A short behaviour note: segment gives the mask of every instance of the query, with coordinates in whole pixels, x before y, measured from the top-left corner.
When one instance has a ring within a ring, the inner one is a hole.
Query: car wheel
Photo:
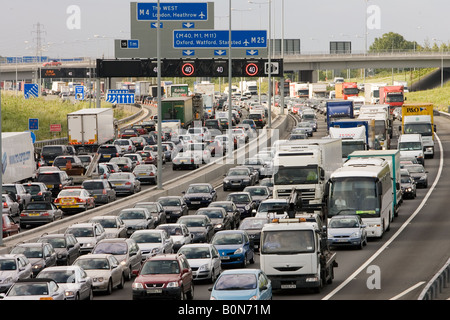
[[[193,300],[194,298],[194,286],[193,282],[191,282],[191,286],[189,292],[187,294],[187,299],[189,300]]]
[[[118,289],[123,289],[125,284],[125,278],[123,274],[122,274],[120,282],[118,286]]]
[[[108,288],[107,286],[106,293],[107,295],[111,295],[112,294],[113,286],[112,279],[109,279],[108,284]]]
[[[93,289],[91,286],[89,293],[89,295],[87,299],[91,301],[94,299]]]

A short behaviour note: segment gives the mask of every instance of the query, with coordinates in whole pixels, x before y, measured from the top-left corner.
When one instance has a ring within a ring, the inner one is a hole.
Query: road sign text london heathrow
[[[174,48],[225,48],[229,47],[229,30],[174,30]],[[234,30],[236,31],[231,31],[232,47],[237,48],[267,48],[267,30]]]
[[[181,21],[185,20],[194,21],[208,21],[208,3],[160,3],[160,20],[165,21]],[[157,3],[137,3],[137,21],[157,21]]]

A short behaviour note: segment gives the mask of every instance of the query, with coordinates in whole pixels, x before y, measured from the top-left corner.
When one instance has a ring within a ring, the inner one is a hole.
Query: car
[[[106,166],[107,166],[110,171],[109,170],[109,174],[107,178],[107,180],[112,173],[117,173],[121,172],[121,171],[119,167],[116,163],[106,162],[107,163],[102,163]]]
[[[50,202],[42,201],[33,201],[26,205],[24,209],[20,214],[20,220],[19,218],[20,227],[25,228],[28,224],[33,226],[38,225],[42,225],[53,222],[59,220],[63,218],[63,211],[54,204]]]
[[[312,137],[313,135],[313,127],[311,123],[307,121],[302,121],[298,123],[296,127],[297,128],[304,131],[307,135],[308,137]]]
[[[25,255],[32,265],[32,272],[34,277],[43,269],[51,266],[55,266],[57,262],[57,256],[56,252],[51,244],[47,243],[33,242],[28,242],[26,243],[20,243],[15,246],[10,252],[12,254],[21,254]]]
[[[408,199],[408,198],[412,199],[416,198],[417,194],[417,190],[416,183],[409,173],[406,169],[401,169],[400,176],[400,183],[402,194],[402,198],[404,199]]]
[[[150,121],[144,121],[143,120],[142,125],[148,132],[152,131],[155,131],[156,129],[156,122],[152,120],[148,120]]]
[[[44,183],[51,192],[53,198],[56,198],[60,192],[65,187],[73,185],[73,178],[68,176],[68,174],[64,171],[57,171],[53,172],[44,172],[39,174],[37,178],[36,182]]]
[[[262,179],[267,177],[271,174],[267,165],[265,161],[259,158],[257,158],[251,157],[244,160],[244,162],[243,166],[247,166],[251,167],[255,170],[258,170],[258,177]]]
[[[158,202],[139,202],[134,204],[133,208],[146,208],[150,213],[153,217],[155,221],[154,222],[155,227],[159,225],[159,224],[163,224],[167,222],[168,218],[165,210],[163,206]]]
[[[272,194],[267,186],[249,186],[244,189],[243,192],[249,192],[252,198],[255,202],[255,206],[258,207],[261,202],[270,198]]]
[[[122,156],[118,157],[116,157],[111,159],[110,162],[117,164],[121,171],[122,172],[132,172],[134,168],[133,160],[128,157]]]
[[[2,196],[2,214],[6,214],[11,217],[18,216],[20,216],[19,215],[21,211],[19,207],[19,203],[16,201],[16,197],[12,194],[7,193],[3,193]]]
[[[256,128],[262,129],[266,124],[266,121],[264,115],[259,112],[250,112],[248,116],[248,119],[250,119],[254,121]]]
[[[71,234],[57,233],[50,233],[52,234],[45,233],[38,238],[37,241],[38,242],[51,244],[55,251],[57,255],[56,265],[71,265],[81,254],[81,245],[75,237],[75,236]]]
[[[79,266],[56,266],[54,267],[50,267],[43,270],[37,275],[36,279],[51,279],[58,283],[59,287],[65,290],[65,300],[93,300],[93,279]]]
[[[421,164],[412,164],[410,165],[405,165],[404,168],[405,169],[409,172],[411,177],[413,178],[416,183],[417,187],[426,188],[428,187],[428,174],[427,176],[428,171],[425,171],[424,166]]]
[[[251,129],[255,130],[257,129],[255,121],[252,119],[244,119],[242,122],[242,124],[246,124],[250,125]]]
[[[188,143],[184,148],[183,146],[183,151],[185,154],[188,153],[193,153],[197,155],[196,158],[200,159],[201,163],[205,164],[210,162],[211,160],[211,153],[210,151],[207,147],[206,143]]]
[[[253,264],[254,262],[254,252],[248,234],[243,230],[224,230],[216,233],[210,243],[215,246],[219,253],[220,258],[222,267],[227,266],[237,266],[246,267],[248,263]]]
[[[232,229],[233,223],[233,218],[228,214],[224,208],[220,207],[211,207],[207,207],[198,209],[195,214],[198,215],[205,215],[209,217],[212,223],[214,228],[214,233],[222,230],[228,230]]]
[[[143,164],[147,164],[147,165],[151,164],[153,165],[157,165],[157,154],[150,150],[141,150],[136,152],[137,154],[141,155]]]
[[[19,234],[21,230],[20,224],[15,222],[11,217],[9,214],[2,214],[2,236],[3,238],[17,234]]]
[[[193,236],[192,243],[208,243],[212,238],[214,234],[214,228],[212,223],[209,217],[205,215],[186,215],[188,216],[183,216],[178,219],[176,223],[186,225],[189,231]]]
[[[132,276],[137,274],[141,266],[142,254],[140,249],[135,240],[128,238],[111,238],[109,239],[103,239],[96,244],[91,253],[94,254],[110,254],[114,255],[117,259],[124,267],[125,280],[130,280]]]
[[[301,140],[309,138],[307,137],[309,136],[305,133],[291,133],[288,139],[289,140]]]
[[[32,197],[31,195],[25,188],[22,184],[17,183],[13,183],[11,184],[2,184],[2,191],[8,193],[15,195],[16,199],[19,204],[19,209],[21,210],[30,202]]]
[[[272,300],[272,286],[271,281],[264,272],[262,269],[235,269],[233,270],[225,270],[219,277],[212,288],[208,289],[211,293],[210,298],[212,300]]]
[[[198,141],[202,141],[203,142],[206,140],[210,140],[211,138],[211,134],[208,128],[206,127],[191,127],[187,129],[187,134],[193,135],[197,137],[198,137]]]
[[[133,125],[132,125],[131,129],[132,129],[136,130],[139,134],[140,135],[147,134],[148,132],[146,128],[141,124],[135,124]]]
[[[30,182],[26,183],[22,183],[26,191],[28,191],[31,195],[31,201],[46,201],[51,202],[52,200],[52,194],[51,192],[44,183],[40,182]]]
[[[81,267],[93,280],[93,288],[94,292],[104,292],[109,295],[112,294],[113,288],[123,289],[125,284],[125,274],[124,267],[113,254],[89,254],[80,256],[72,265]]]
[[[87,154],[78,154],[78,157],[81,161],[86,170],[91,163],[94,158],[93,155]]]
[[[131,159],[132,160],[133,168],[133,169],[138,165],[139,165],[143,163],[143,159],[140,154],[136,153],[126,153],[122,156],[125,157],[127,157]]]
[[[252,128],[250,124],[246,123],[243,123],[238,125],[234,128],[238,128],[243,129],[248,138],[248,140],[252,140],[253,138],[257,137],[257,133],[255,129]]]
[[[140,134],[138,130],[130,128],[124,130],[119,134],[120,139],[128,139],[132,137],[136,137],[140,136]]]
[[[63,64],[59,61],[55,60],[53,60],[43,63],[43,67],[54,66],[59,66]]]
[[[212,202],[217,200],[217,195],[216,191],[212,185],[208,183],[195,183],[189,185],[186,191],[183,191],[183,198],[187,205],[189,209],[190,209],[208,206]]]
[[[57,156],[74,154],[72,150],[67,147],[69,146],[63,145],[44,145],[41,150],[41,161],[44,166],[50,166],[52,165],[54,160]]]
[[[104,229],[106,233],[106,239],[115,238],[127,238],[127,228],[125,224],[119,216],[113,215],[102,215],[96,216],[91,218],[88,222],[93,223],[99,223]]]
[[[82,182],[82,187],[90,193],[94,200],[95,205],[107,204],[116,200],[117,199],[116,192],[110,182],[106,179],[89,179]]]
[[[268,218],[272,219],[275,218],[283,218],[287,217],[288,207],[288,199],[268,199],[261,202],[257,208],[254,217]]]
[[[250,239],[253,243],[253,247],[255,251],[259,251],[260,239],[262,229],[265,224],[269,223],[269,219],[268,218],[252,217],[247,217],[241,221],[241,223],[238,230],[242,230],[246,231]]]
[[[58,168],[61,170],[66,171],[73,168],[79,168],[80,170],[85,169],[85,166],[79,157],[75,155],[60,155],[62,156],[58,156],[54,159],[53,166]]]
[[[136,151],[136,152],[142,150],[148,144],[146,139],[142,136],[138,136],[140,137],[132,137],[128,139],[134,144]]]
[[[352,246],[361,249],[367,245],[367,235],[366,226],[363,222],[360,216],[356,215],[337,215],[330,218],[328,224],[327,233],[328,231],[328,245],[331,247],[348,246]]]
[[[90,209],[95,208],[95,200],[93,196],[85,189],[81,187],[75,187],[71,186],[65,188],[59,193],[54,202],[57,208],[60,209],[65,213],[77,212],[86,211]]]
[[[170,236],[165,230],[159,229],[153,229],[151,230],[138,230],[133,233],[130,238],[134,240],[140,248],[142,256],[142,260],[144,261],[148,258],[153,256],[159,254],[173,253],[173,240]]]
[[[161,149],[162,159],[162,163],[164,164],[171,161],[175,155],[175,151],[171,149],[171,146],[167,144],[162,144]],[[150,151],[154,153],[155,155],[158,154],[158,145],[149,145],[144,148],[143,151]]]
[[[155,229],[155,219],[147,208],[127,208],[121,210],[118,216],[125,224],[127,228],[127,237],[131,236],[133,232],[137,230],[150,229]]]
[[[193,274],[193,280],[196,281],[207,280],[214,283],[222,271],[221,263],[218,251],[213,245],[208,243],[202,244],[187,244],[180,248],[177,254],[183,254],[186,258],[192,270]]]
[[[117,173],[112,173],[108,179],[111,184],[116,192],[116,195],[127,194],[134,194],[141,191],[141,185],[140,181],[136,179],[136,177],[133,173],[129,172],[119,172]]]
[[[229,169],[226,175],[224,175],[223,184],[223,190],[226,191],[230,189],[234,189],[243,190],[245,187],[254,185],[256,183],[254,182],[255,178],[250,169],[246,167],[241,167],[237,168],[235,167]]]
[[[229,150],[233,150],[236,145],[237,145],[237,140],[233,136],[232,140],[233,139],[231,147],[231,149],[230,149],[229,142],[229,136],[225,134],[217,135],[214,139],[214,141],[217,141],[222,144],[224,154],[228,153],[229,151]]]
[[[238,128],[234,127],[236,128],[232,128],[232,136],[236,138],[237,141],[239,146],[241,146],[249,141],[249,137],[243,128]]]
[[[179,250],[179,248],[186,244],[192,243],[194,236],[189,230],[186,225],[182,224],[174,223],[168,223],[166,224],[162,224],[156,227],[157,230],[165,230],[173,241],[173,249],[175,253]]]
[[[151,164],[144,164],[142,163],[138,165],[133,169],[133,173],[136,177],[136,179],[142,183],[147,183],[155,185],[157,184],[157,168],[155,165]]]
[[[80,244],[80,251],[81,255],[87,254],[91,252],[96,243],[107,237],[106,236],[106,232],[102,225],[98,223],[91,223],[76,223],[71,225],[65,230],[64,234],[72,234],[77,240]]]
[[[233,192],[227,195],[226,200],[226,201],[230,201],[234,202],[241,214],[241,219],[252,216],[253,214],[253,210],[257,208],[257,203],[252,197],[250,193],[242,191],[243,192]]]
[[[220,135],[223,129],[223,128],[220,121],[217,119],[206,119],[204,122],[205,127],[208,128],[211,133],[212,136],[219,135]]]
[[[180,216],[188,215],[189,209],[183,197],[181,196],[164,196],[157,198],[157,202],[162,206],[166,216],[166,222],[176,222]]]
[[[270,194],[274,193],[273,192],[273,189],[274,181],[272,177],[268,178],[265,178],[260,180],[259,183],[260,186],[267,186],[269,189]]]
[[[123,153],[119,145],[111,144],[103,144],[102,146],[101,144],[97,150],[97,154],[100,154],[100,157],[98,161],[100,163],[106,162],[110,162],[110,160],[116,157],[119,157]]]
[[[201,158],[198,157],[198,154],[190,152],[179,152],[172,160],[172,168],[175,172],[175,170],[184,169],[189,169],[193,170],[198,169],[201,162]]]
[[[54,280],[41,278],[39,279],[34,278],[30,279],[21,279],[14,283],[10,288],[6,294],[4,293],[0,294],[0,300],[65,300],[65,290],[59,286]]]
[[[241,219],[241,213],[235,204],[231,201],[215,201],[211,203],[210,203],[208,207],[220,207],[224,208],[227,213],[231,218],[232,224],[232,228],[230,229],[234,229],[238,227],[240,223]]]
[[[220,140],[207,140],[205,141],[206,147],[209,151],[211,155],[211,157],[221,157],[225,155],[225,148]]]
[[[133,300],[140,300],[156,298],[184,300],[186,298],[190,300],[194,300],[194,286],[192,270],[185,256],[177,254],[168,254],[164,255],[157,255],[147,259],[143,264],[139,273],[132,285],[132,296]]]
[[[14,283],[20,279],[28,279],[32,277],[32,266],[30,262],[25,255],[21,254],[0,254],[0,293],[5,293]]]

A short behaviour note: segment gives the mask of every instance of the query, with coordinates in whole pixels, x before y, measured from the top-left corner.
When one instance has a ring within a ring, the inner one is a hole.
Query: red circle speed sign
[[[182,67],[181,71],[184,76],[192,76],[194,74],[195,70],[194,65],[191,63],[186,63],[182,65]]]
[[[246,65],[245,69],[245,73],[249,76],[254,76],[258,74],[259,70],[259,68],[257,64],[255,63],[250,63]]]

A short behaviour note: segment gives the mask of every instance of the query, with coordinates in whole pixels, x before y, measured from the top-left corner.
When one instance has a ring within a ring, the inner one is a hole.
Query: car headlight
[[[350,237],[355,238],[359,237],[360,236],[359,231],[352,233]]]
[[[425,180],[427,178],[423,176],[419,178],[421,179],[419,180]]]
[[[250,210],[250,206],[248,205],[246,205],[245,208],[246,211]]]
[[[142,283],[138,282],[133,282],[132,287],[132,289],[143,289],[144,287]]]
[[[221,224],[217,224],[215,227],[220,229],[221,228],[224,226]]]
[[[224,183],[228,184],[230,181],[226,179],[222,181],[224,182],[222,183]]]
[[[11,277],[8,277],[2,280],[0,278],[0,283],[4,283],[4,284],[8,283],[12,283],[16,281]]]
[[[65,291],[65,296],[68,297],[76,295],[75,294],[75,292],[71,291]]]
[[[243,248],[239,248],[233,253],[236,254],[242,254],[244,252]]]
[[[167,288],[174,288],[179,287],[179,285],[178,281],[172,281],[174,282],[170,282],[167,284]]]
[[[153,248],[151,252],[151,254],[157,254],[161,252],[161,248],[159,247],[155,247],[157,248]]]
[[[103,277],[96,277],[98,278],[93,278],[93,281],[96,282],[102,282],[106,279]]]
[[[35,264],[34,266],[33,264],[33,269],[40,269],[44,267],[44,265],[42,264]]]
[[[200,272],[209,271],[209,264],[205,264],[201,266],[200,266],[198,270]]]

